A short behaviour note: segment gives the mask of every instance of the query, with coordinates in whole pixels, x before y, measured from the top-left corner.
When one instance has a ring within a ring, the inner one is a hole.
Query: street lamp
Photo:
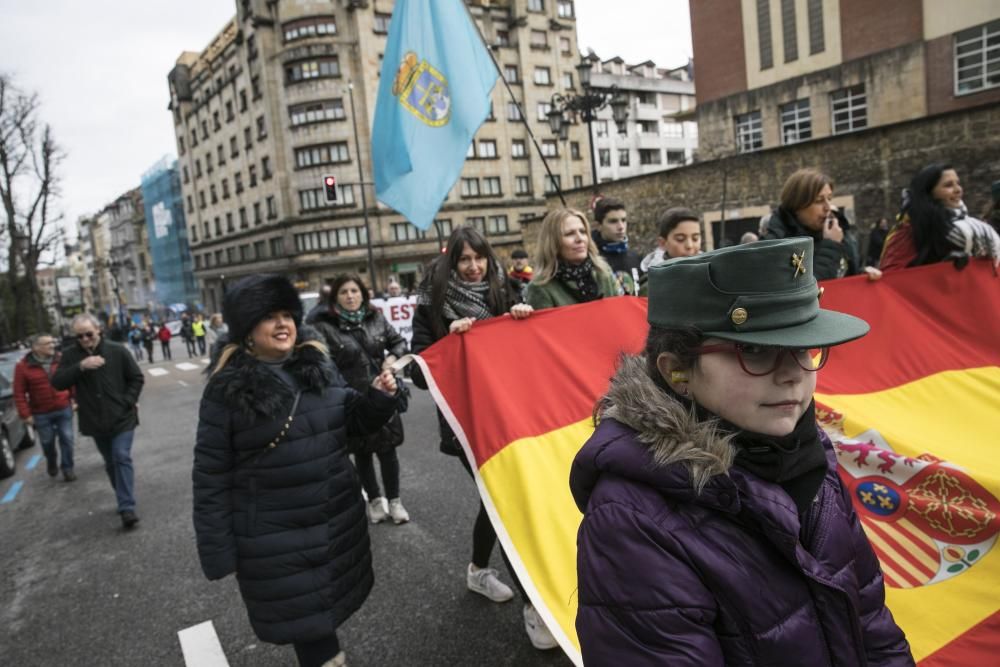
[[[582,95],[562,95],[556,92],[551,99],[551,108],[547,115],[552,133],[562,139],[568,138],[569,119],[578,115],[587,123],[590,151],[593,185],[596,190],[598,181],[596,161],[593,140],[592,123],[598,111],[610,105],[612,109],[612,116],[619,134],[625,134],[627,129],[628,107],[628,97],[614,85],[609,88],[595,88],[591,86],[592,63],[585,56],[576,67],[583,91]]]

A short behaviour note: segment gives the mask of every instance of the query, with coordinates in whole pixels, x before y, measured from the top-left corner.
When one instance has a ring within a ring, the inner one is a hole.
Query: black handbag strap
[[[302,390],[298,390],[295,394],[291,410],[280,431],[270,443],[264,447],[244,454],[244,456],[240,462],[241,466],[249,463],[254,464],[265,453],[271,449],[275,449],[287,433],[294,419],[297,408],[302,394]]]

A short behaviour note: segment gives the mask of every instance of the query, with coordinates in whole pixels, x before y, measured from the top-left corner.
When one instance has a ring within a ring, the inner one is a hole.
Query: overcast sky
[[[42,104],[40,119],[52,125],[55,138],[68,154],[62,170],[63,209],[73,238],[76,218],[95,212],[121,194],[139,185],[141,174],[165,154],[175,154],[172,120],[166,107],[169,100],[166,77],[182,50],[201,51],[235,13],[235,0],[48,0],[41,2],[0,0],[0,71],[13,77],[21,88],[38,93]],[[663,68],[684,65],[691,54],[688,0],[576,0],[579,49],[592,48],[603,60],[618,54],[631,64],[651,59]]]

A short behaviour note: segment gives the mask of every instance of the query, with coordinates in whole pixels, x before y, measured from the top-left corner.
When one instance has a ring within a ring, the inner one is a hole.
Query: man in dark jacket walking
[[[118,509],[125,529],[133,528],[139,520],[135,512],[134,475],[131,453],[134,431],[138,423],[138,399],[144,383],[144,377],[133,357],[124,346],[102,338],[97,320],[89,314],[75,316],[71,326],[78,343],[65,351],[58,369],[52,377],[52,384],[56,389],[65,390],[75,387],[79,413],[79,426],[81,434],[93,437],[105,463],[105,468],[116,494]]]
[[[56,371],[60,362],[60,356],[56,351],[56,339],[48,334],[38,334],[31,339],[31,351],[15,365],[13,386],[14,401],[21,420],[36,427],[47,462],[47,471],[50,477],[56,477],[61,466],[64,478],[68,483],[75,480],[73,456],[73,412],[70,392],[55,390],[49,379]],[[55,446],[57,437],[59,442],[58,454]]]

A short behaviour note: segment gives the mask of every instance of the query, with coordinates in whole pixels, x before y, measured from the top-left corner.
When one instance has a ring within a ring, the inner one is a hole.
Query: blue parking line
[[[29,461],[26,466],[26,470],[33,470],[37,465],[41,459],[41,456],[36,454]]]
[[[14,500],[23,485],[23,481],[16,481],[12,486],[4,497],[0,500],[0,504],[8,503]]]

